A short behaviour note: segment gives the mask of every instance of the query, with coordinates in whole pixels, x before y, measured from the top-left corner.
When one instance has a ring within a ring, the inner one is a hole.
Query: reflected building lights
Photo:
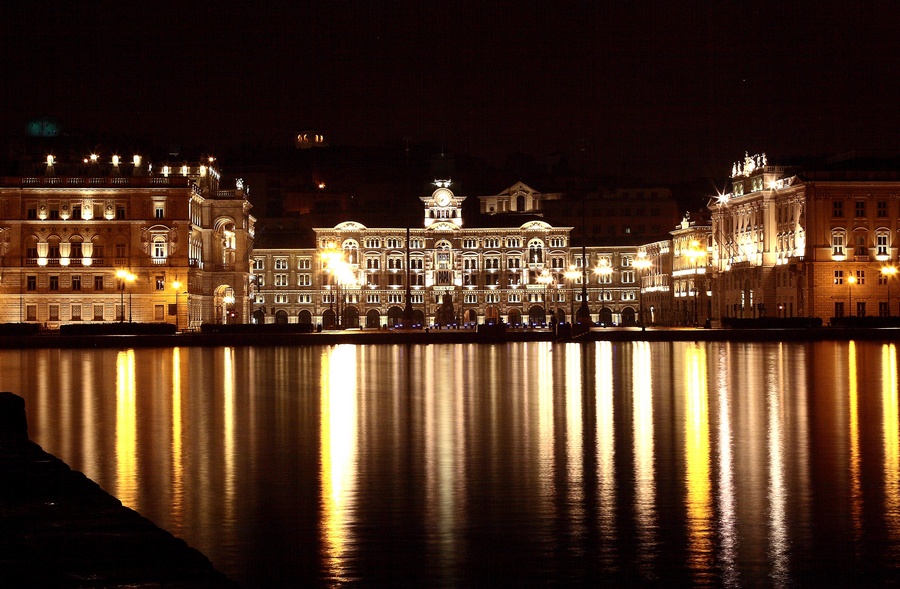
[[[779,344],[777,358],[769,361],[766,383],[766,401],[768,417],[767,429],[769,478],[768,498],[769,502],[769,558],[771,565],[771,579],[776,587],[783,587],[789,585],[789,566],[788,559],[789,543],[786,517],[787,492],[784,469],[784,431],[783,416],[784,372],[783,344]]]
[[[580,347],[576,349],[566,348],[565,361],[565,399],[566,449],[567,463],[566,474],[570,525],[574,528],[569,531],[575,541],[573,545],[581,548],[582,544],[581,540],[585,532],[585,507],[583,471],[584,462],[583,449],[584,434],[583,430],[582,393],[586,379],[582,369],[582,354],[587,353]]]
[[[717,370],[718,410],[718,442],[719,450],[718,483],[719,536],[720,540],[719,565],[722,571],[723,586],[731,588],[740,586],[739,571],[736,562],[737,539],[733,455],[733,435],[731,421],[729,380],[728,376],[729,356],[727,346],[720,346]]]
[[[321,462],[323,554],[323,566],[328,581],[341,584],[347,581],[347,547],[353,544],[353,520],[356,479],[357,443],[356,356],[356,345],[337,345],[322,357],[321,404]]]
[[[900,408],[898,408],[898,390],[897,351],[894,344],[889,344],[882,347],[882,391],[884,446],[884,486],[885,504],[884,508],[886,528],[891,542],[889,552],[892,557],[890,564],[895,565],[900,554]]]
[[[656,511],[655,507],[656,491],[654,464],[654,437],[652,375],[652,358],[649,342],[635,342],[633,359],[633,415],[635,498],[635,510],[638,551],[637,559],[642,575],[646,578],[653,578],[653,562],[656,555]]]
[[[116,362],[116,497],[126,506],[136,509],[137,489],[137,461],[136,456],[137,448],[136,439],[135,358],[133,349],[118,352]]]
[[[617,539],[616,512],[615,443],[614,401],[613,388],[613,351],[611,341],[597,341],[596,346],[595,372],[594,381],[596,385],[596,418],[597,438],[596,442],[598,498],[598,523],[601,541],[601,562],[609,567],[615,562]],[[635,366],[636,373],[639,368]]]
[[[854,535],[854,544],[859,549],[862,532],[862,497],[860,477],[860,458],[859,435],[858,403],[857,354],[855,342],[850,340],[848,352],[848,373],[849,397],[848,401],[849,429],[849,465],[851,518]]]
[[[225,510],[227,523],[234,522],[235,514],[236,473],[235,468],[236,458],[235,429],[235,410],[234,387],[235,374],[234,361],[234,347],[226,347],[223,351],[223,373],[224,443]]]
[[[687,530],[688,534],[688,565],[696,575],[708,576],[712,563],[712,490],[711,481],[708,396],[706,355],[704,347],[694,344],[686,350],[685,382],[688,388],[685,392],[685,441]]]
[[[174,527],[173,533],[178,533],[184,523],[184,483],[182,437],[181,367],[180,348],[176,347],[172,350],[172,445],[172,491],[171,514]]]

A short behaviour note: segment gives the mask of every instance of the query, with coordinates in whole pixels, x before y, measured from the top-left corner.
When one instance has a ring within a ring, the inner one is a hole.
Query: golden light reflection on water
[[[862,497],[860,475],[859,419],[858,410],[857,352],[855,342],[850,340],[848,348],[848,379],[849,391],[848,398],[849,464],[851,520],[853,528],[854,543],[858,548],[861,534],[862,520]]]
[[[564,347],[565,355],[565,404],[566,450],[567,466],[566,470],[567,488],[567,503],[570,507],[570,519],[573,523],[572,536],[580,547],[585,528],[584,483],[583,479],[584,453],[583,441],[584,433],[584,417],[582,411],[584,384],[584,376],[582,368],[582,355],[587,351],[580,348]]]
[[[770,576],[775,585],[780,587],[789,584],[789,542],[786,507],[787,501],[787,492],[785,479],[784,432],[784,370],[783,344],[779,344],[775,360],[770,362],[766,379],[766,400],[768,416],[768,449],[769,483],[768,495],[769,503],[769,557],[772,569]]]
[[[718,485],[719,534],[720,540],[719,565],[723,572],[723,586],[728,587],[740,587],[736,556],[738,535],[736,530],[737,516],[735,508],[735,496],[733,454],[733,439],[729,382],[728,347],[720,346],[719,351],[716,380],[718,407]]]
[[[688,534],[688,565],[696,575],[709,575],[709,570],[712,565],[712,494],[710,458],[711,454],[710,439],[706,351],[704,347],[695,344],[687,348],[685,360],[685,381],[687,388],[685,392],[685,439],[687,528]]]
[[[126,506],[135,507],[137,498],[137,488],[136,397],[135,362],[134,350],[130,350],[118,352],[116,359],[116,486],[115,496]]]
[[[633,357],[633,413],[636,529],[638,542],[638,564],[644,577],[653,576],[653,561],[656,555],[656,489],[654,465],[654,417],[652,379],[652,358],[649,342],[635,342]]]
[[[182,406],[181,359],[180,348],[175,347],[172,352],[172,440],[171,444],[172,456],[171,464],[172,472],[172,504],[171,513],[175,531],[180,530],[184,522],[184,476],[182,428]]]
[[[323,554],[323,568],[328,578],[338,582],[346,582],[348,549],[354,542],[351,524],[355,507],[357,447],[357,347],[352,345],[339,345],[322,355],[321,382],[321,462]]]
[[[885,523],[891,543],[890,550],[895,565],[897,554],[900,550],[900,408],[898,408],[898,389],[897,352],[894,343],[882,346],[882,391],[884,450],[884,465]]]
[[[237,474],[235,470],[236,455],[235,430],[235,397],[234,384],[235,380],[234,347],[226,347],[223,351],[223,401],[224,433],[223,437],[224,451],[224,474],[225,514],[228,522],[234,522],[236,484],[236,478]]]
[[[597,434],[596,447],[597,455],[598,513],[600,537],[602,542],[601,559],[608,567],[615,559],[617,536],[616,513],[615,446],[614,394],[613,381],[613,353],[612,344],[607,341],[601,341],[596,343],[596,352],[594,382],[596,383],[596,422]]]

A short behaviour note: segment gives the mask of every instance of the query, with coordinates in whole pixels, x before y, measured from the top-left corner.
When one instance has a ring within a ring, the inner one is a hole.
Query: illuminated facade
[[[220,172],[213,157],[200,162],[152,165],[136,155],[130,162],[91,154],[76,164],[61,162],[51,155],[34,175],[0,178],[0,322],[36,322],[52,329],[64,323],[123,321],[175,323],[180,329],[199,327],[202,323],[246,322],[248,317],[249,253],[253,241],[254,221],[242,182],[233,190],[219,189]]]
[[[748,156],[731,168],[732,191],[709,202],[712,218],[711,268],[715,275],[717,311],[721,317],[822,317],[826,322],[832,317],[898,314],[900,297],[891,301],[890,291],[897,259],[898,220],[900,213],[900,176],[896,171],[878,171],[888,167],[879,162],[854,160],[829,162],[817,169],[799,171],[769,164],[765,155]]]
[[[621,324],[635,323],[638,315],[639,283],[635,267],[636,247],[587,247],[585,258],[588,272],[583,272],[582,249],[570,245],[571,227],[555,227],[537,218],[513,227],[469,228],[463,225],[462,204],[467,197],[454,195],[446,182],[438,182],[432,195],[420,197],[424,210],[423,227],[371,228],[350,220],[329,228],[314,228],[315,248],[268,248],[262,244],[253,251],[251,263],[256,284],[251,311],[256,322],[308,323],[329,328],[335,326],[377,328],[401,325],[408,294],[416,325],[472,325],[490,322],[537,325],[568,321],[580,305],[582,277],[588,276],[588,305],[594,321]]]

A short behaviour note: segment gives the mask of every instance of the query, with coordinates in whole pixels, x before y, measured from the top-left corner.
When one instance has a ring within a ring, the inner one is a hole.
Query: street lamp
[[[570,322],[575,323],[574,296],[574,284],[578,277],[583,274],[577,269],[575,265],[570,265],[568,270],[564,273],[564,277],[569,281],[570,291]]]
[[[172,286],[174,290],[175,302],[175,323],[176,333],[178,330],[178,325],[179,321],[178,314],[178,298],[179,292],[178,292],[182,285],[182,282],[175,280],[177,281],[173,281]]]
[[[119,280],[120,298],[120,308],[122,312],[120,316],[120,322],[124,322],[124,296],[126,285],[132,283],[136,278],[136,276],[127,270],[121,269],[116,272],[116,276]],[[132,305],[131,292],[129,288],[129,322],[132,322]]]
[[[686,255],[691,259],[693,268],[693,288],[694,292],[693,311],[693,324],[697,326],[698,314],[699,281],[698,259],[706,255],[704,251],[700,247],[700,243],[696,240],[691,240],[690,247]]]
[[[553,277],[545,267],[537,278],[537,282],[543,285],[544,291],[544,300],[545,316],[544,321],[546,326],[548,321],[547,316],[547,302],[549,290],[550,285],[553,283]]]
[[[335,282],[336,290],[339,296],[343,296],[341,293],[341,286],[347,286],[354,288],[357,284],[357,280],[354,274],[350,263],[344,260],[343,251],[333,250],[327,250],[323,253],[323,257],[326,263],[326,271],[333,275]],[[338,327],[341,327],[341,316],[343,312],[341,308],[341,302],[339,299],[338,304],[338,314],[337,319]]]
[[[608,259],[601,259],[598,266],[593,269],[594,273],[598,276],[598,281],[601,285],[600,290],[601,307],[600,308],[600,322],[602,326],[605,326],[602,315],[605,307],[605,301],[603,284],[607,281],[607,277],[614,271],[609,265]]]
[[[857,280],[855,276],[851,275],[847,278],[848,288],[848,317],[852,312],[852,286]]]
[[[646,258],[646,252],[642,251],[638,253],[638,258],[633,262],[633,266],[639,270],[639,304],[640,322],[642,329],[646,329],[644,318],[643,297],[643,282],[644,271],[650,268],[652,264],[649,259]]]
[[[894,276],[898,273],[898,268],[894,266],[885,266],[881,268],[881,274],[886,277],[886,280],[888,288],[887,293],[887,316],[890,317],[891,316],[890,303],[890,291],[891,281]]]

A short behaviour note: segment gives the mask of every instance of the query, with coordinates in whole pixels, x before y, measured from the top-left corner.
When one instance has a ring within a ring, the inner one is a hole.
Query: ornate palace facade
[[[455,195],[443,181],[431,195],[420,197],[424,210],[423,227],[371,228],[350,220],[332,227],[314,229],[315,248],[256,248],[251,256],[255,283],[252,314],[256,322],[299,322],[331,326],[380,328],[401,325],[407,298],[413,309],[415,323],[422,325],[471,325],[488,322],[507,322],[513,325],[546,325],[552,321],[567,322],[581,305],[582,281],[586,278],[587,303],[595,322],[632,324],[638,319],[639,280],[633,265],[637,251],[634,246],[574,248],[570,242],[571,227],[556,227],[536,218],[511,227],[467,228],[463,224],[462,203],[468,197]]]
[[[183,329],[211,322],[246,322],[248,316],[249,254],[254,234],[254,220],[241,183],[236,190],[219,190],[220,171],[213,157],[200,162],[163,163],[155,168],[135,155],[131,162],[89,154],[82,163],[60,162],[52,155],[31,175],[0,178],[0,323],[35,322],[54,329],[63,323],[117,321],[170,322]]]

